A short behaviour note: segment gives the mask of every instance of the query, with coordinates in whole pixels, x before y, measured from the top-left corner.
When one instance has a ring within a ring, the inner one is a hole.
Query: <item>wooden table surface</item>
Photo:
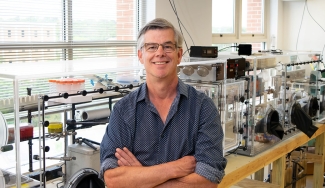
[[[296,148],[306,143],[310,140],[324,134],[325,128],[325,124],[323,123],[321,124],[317,124],[318,129],[312,137],[310,138],[303,133],[302,132],[293,136],[269,149],[257,155],[252,157],[239,155],[235,155],[233,154],[226,157],[228,161],[225,171],[226,174],[222,181],[218,187],[221,188],[229,187],[233,185],[254,173],[254,172],[258,171],[266,166],[271,163],[281,158]],[[323,177],[323,173],[321,173],[321,177]]]

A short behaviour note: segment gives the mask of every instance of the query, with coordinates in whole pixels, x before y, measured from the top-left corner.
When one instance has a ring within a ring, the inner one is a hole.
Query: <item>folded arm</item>
[[[116,156],[118,160],[119,167],[105,171],[104,175],[104,179],[106,184],[109,188],[122,187],[154,187],[163,183],[171,179],[182,177],[194,172],[195,166],[195,158],[192,156],[186,156],[178,160],[162,164],[146,167],[142,166],[139,161],[133,156],[134,155],[125,148],[122,150],[117,148]],[[127,155],[124,150],[128,152],[128,157],[124,157]]]
[[[127,148],[123,148],[123,150],[117,148],[115,155],[117,158],[119,167],[105,171],[104,178],[107,186],[111,188],[118,187],[154,187],[158,188],[171,187],[202,187],[206,188],[211,187],[217,187],[217,185],[211,182],[205,178],[195,173],[194,172],[196,162],[194,156],[186,156],[178,160],[162,164],[152,166],[148,167],[143,167],[139,161],[135,157]]]
[[[195,173],[192,173],[188,175],[181,178],[172,179],[161,184],[155,187],[156,188],[168,188],[172,187],[177,188],[217,188],[218,186],[218,185]]]

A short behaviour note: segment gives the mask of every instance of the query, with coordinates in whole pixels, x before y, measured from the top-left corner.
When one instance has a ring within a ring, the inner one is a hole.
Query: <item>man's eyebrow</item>
[[[169,44],[167,43],[175,44],[171,41],[167,41],[167,42],[162,43],[165,44]]]
[[[175,44],[171,41],[166,41],[168,42],[161,43],[164,44]],[[157,44],[159,43],[153,42],[147,42],[144,44]]]

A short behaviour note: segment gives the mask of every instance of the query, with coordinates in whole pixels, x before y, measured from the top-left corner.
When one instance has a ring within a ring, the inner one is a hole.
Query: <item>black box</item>
[[[199,57],[210,58],[214,58],[218,57],[218,47],[216,46],[191,46],[190,49],[190,57]]]
[[[245,58],[237,58],[235,59],[227,59],[227,79],[229,79],[233,78],[237,79],[242,76],[245,76],[245,72],[246,66]]]
[[[238,47],[239,48],[238,51],[238,55],[251,55],[252,53],[252,45],[250,44],[239,44]]]

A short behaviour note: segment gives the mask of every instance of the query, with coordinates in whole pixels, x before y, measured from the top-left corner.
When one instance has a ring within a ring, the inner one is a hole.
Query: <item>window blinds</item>
[[[139,2],[135,0],[93,0],[95,1],[81,0],[76,1],[68,0],[0,0],[0,63],[10,63],[31,61],[60,60],[115,56],[132,56],[136,55],[136,37],[138,26],[138,13],[140,6],[138,6]]]
[[[22,62],[43,62],[50,61],[105,57],[136,56],[137,52],[136,45],[136,38],[139,28],[147,22],[146,18],[147,14],[146,9],[147,0],[78,0],[74,1],[70,0],[0,0],[0,64],[8,64]],[[0,100],[12,96],[11,84],[4,80],[0,79]],[[48,84],[46,80],[38,83],[37,87],[33,85],[33,93],[45,93],[48,88],[44,85]],[[24,88],[31,87],[31,83],[22,83],[19,87]],[[20,89],[22,96],[27,95],[26,89]]]

